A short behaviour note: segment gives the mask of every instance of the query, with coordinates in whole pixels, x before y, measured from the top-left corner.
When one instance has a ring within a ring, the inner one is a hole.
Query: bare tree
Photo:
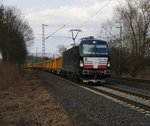
[[[61,56],[63,53],[66,49],[67,48],[63,45],[59,45],[57,46],[58,50],[58,52]]]
[[[101,32],[100,33],[99,37],[104,38],[108,42],[111,54],[111,68],[113,72],[113,74],[119,75],[119,77],[122,73],[126,73],[128,72],[127,67],[127,65],[123,63],[127,61],[126,59],[127,57],[128,49],[126,48],[127,46],[126,44],[122,44],[123,36],[122,37],[122,32],[121,30],[122,26],[120,26],[121,24],[119,23],[119,27],[118,27],[118,23],[115,23],[118,21],[114,18],[110,21],[106,21],[108,22],[103,23]],[[119,29],[117,28],[121,28]]]
[[[125,28],[124,35],[124,42],[125,40],[128,44],[128,48],[130,51],[131,57],[129,58],[131,63],[131,66],[129,67],[132,75],[135,75],[137,71],[143,67],[144,60],[147,55],[149,51],[149,48],[150,42],[147,37],[148,32],[150,25],[150,1],[148,0],[125,0],[125,5],[121,7],[122,6],[117,7],[116,10],[116,11],[118,15],[118,21],[122,22],[123,23]]]
[[[31,42],[32,43],[33,38],[33,34],[32,30],[28,24],[21,18],[21,15],[17,9],[10,7],[12,8],[7,7],[7,8],[2,5],[0,8],[0,45],[0,51],[2,55],[3,59],[4,60],[2,61],[9,62],[17,64],[21,64],[24,62],[27,55],[27,44],[28,46]]]

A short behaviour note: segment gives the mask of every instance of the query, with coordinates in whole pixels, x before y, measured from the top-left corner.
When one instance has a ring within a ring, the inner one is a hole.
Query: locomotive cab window
[[[108,51],[109,52],[107,43],[103,41],[83,41],[82,44],[83,51],[82,49],[83,53],[83,55],[108,55]]]
[[[95,46],[92,44],[83,44],[83,54],[95,54],[95,50],[94,52],[95,49]]]
[[[95,50],[96,54],[108,54],[108,48],[106,44],[96,44]]]

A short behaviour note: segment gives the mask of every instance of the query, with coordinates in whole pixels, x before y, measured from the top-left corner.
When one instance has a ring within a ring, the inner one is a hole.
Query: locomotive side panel
[[[79,71],[79,58],[80,60],[79,51],[79,47],[77,46],[75,47],[74,47],[64,52],[63,55],[62,69],[64,72],[71,73],[75,75],[77,75]]]

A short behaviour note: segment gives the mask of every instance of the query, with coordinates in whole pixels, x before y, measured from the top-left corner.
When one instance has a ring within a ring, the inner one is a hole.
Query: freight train
[[[110,77],[111,73],[110,68],[110,54],[108,45],[106,41],[100,40],[90,36],[91,37],[88,37],[80,39],[80,41],[79,45],[77,45],[63,52],[63,55],[60,57],[54,58],[50,60],[45,61],[38,63],[29,64],[28,66],[34,68],[46,70],[57,74],[61,76],[70,78],[77,79],[83,82],[84,83],[92,82],[94,83],[101,82],[105,82],[105,79]]]

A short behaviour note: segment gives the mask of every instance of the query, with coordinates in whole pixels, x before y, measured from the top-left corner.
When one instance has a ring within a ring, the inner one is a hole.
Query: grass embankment
[[[62,107],[55,99],[51,91],[51,89],[48,89],[44,86],[43,86],[41,82],[35,74],[30,71],[26,71],[26,72],[23,77],[22,75],[21,77],[20,73],[15,66],[6,64],[0,64],[0,125],[5,126],[57,126],[61,126],[66,125],[64,126],[69,126],[71,125],[69,117],[67,115]]]

